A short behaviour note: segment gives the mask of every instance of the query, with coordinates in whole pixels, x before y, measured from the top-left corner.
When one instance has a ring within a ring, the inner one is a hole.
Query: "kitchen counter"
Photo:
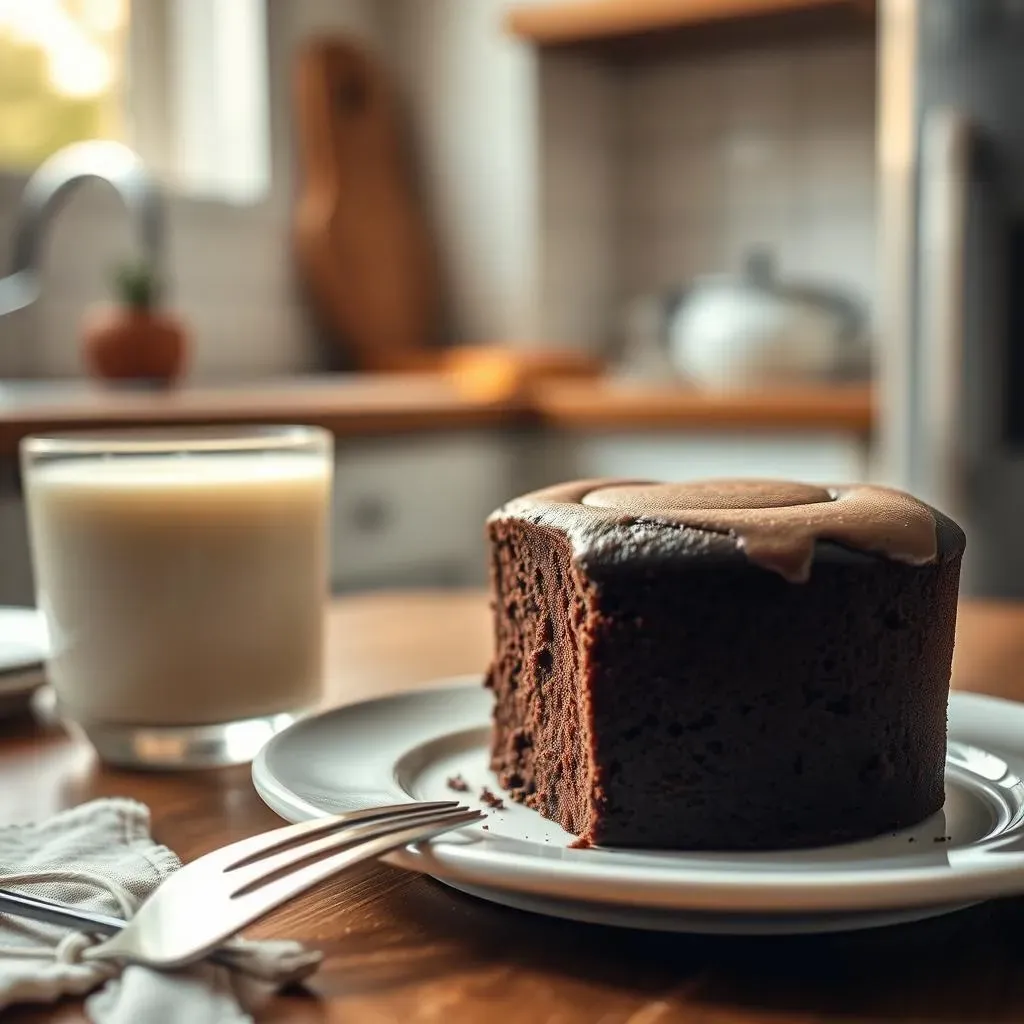
[[[387,434],[500,425],[523,413],[522,404],[506,395],[474,394],[439,375],[420,374],[404,376],[326,376],[208,386],[194,385],[163,391],[68,382],[6,382],[0,386],[0,453],[12,454],[23,436],[43,431],[144,426],[201,426],[246,423],[301,423],[321,426],[340,436]]]
[[[862,384],[797,388],[780,388],[750,393],[740,392],[720,394],[672,385],[604,378],[586,381],[551,381],[535,384],[530,397],[531,408],[545,425],[567,428],[630,430],[675,429],[720,429],[844,431],[865,435],[871,431],[874,415],[872,388]]]
[[[405,375],[336,375],[221,385],[196,385],[168,391],[102,387],[84,382],[8,381],[0,385],[0,454],[14,455],[23,436],[46,431],[161,425],[196,425],[298,422],[322,426],[340,438],[529,425],[626,431],[657,429],[726,429],[871,432],[873,413],[871,390],[865,386],[823,387],[728,395],[707,394],[677,385],[643,384],[606,378],[536,382],[515,388],[492,387],[480,379],[426,373]]]
[[[774,21],[791,30],[803,20],[809,25],[856,27],[874,24],[876,4],[871,0],[558,0],[543,2],[532,1],[511,6],[506,15],[506,26],[510,32],[522,39],[543,46],[563,46],[616,41],[638,37],[646,38],[669,33],[684,34],[714,27],[727,29],[752,22],[761,32]]]

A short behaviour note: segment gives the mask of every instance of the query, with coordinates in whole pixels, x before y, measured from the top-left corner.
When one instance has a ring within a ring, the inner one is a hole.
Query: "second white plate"
[[[0,609],[0,717],[23,711],[28,705],[29,698],[45,681],[44,661],[48,655],[49,646],[43,617],[35,609],[3,606]]]
[[[950,703],[945,809],[915,828],[863,842],[810,850],[741,854],[568,848],[573,837],[535,812],[512,802],[491,813],[486,823],[389,856],[391,863],[429,874],[466,892],[522,909],[604,923],[673,930],[743,933],[822,931],[876,926],[935,915],[987,898],[1024,891],[1024,706],[978,695],[954,694]],[[491,696],[475,681],[410,693],[341,708],[301,722],[274,738],[253,763],[253,783],[268,805],[288,820],[298,821],[353,808],[407,800],[459,799],[487,809],[480,796],[484,786],[502,795],[487,763]],[[458,774],[471,786],[468,793],[453,793],[447,781]]]

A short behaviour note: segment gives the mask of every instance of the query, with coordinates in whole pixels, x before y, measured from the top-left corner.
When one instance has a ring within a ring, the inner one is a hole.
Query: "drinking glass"
[[[199,767],[248,761],[272,734],[317,703],[321,690],[333,454],[331,435],[317,428],[298,426],[253,427],[218,430],[134,430],[29,437],[21,443],[21,458],[38,603],[49,633],[48,673],[61,717],[85,733],[105,761],[135,767]]]

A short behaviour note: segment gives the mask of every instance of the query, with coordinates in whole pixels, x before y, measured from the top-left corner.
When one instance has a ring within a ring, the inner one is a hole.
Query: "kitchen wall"
[[[542,281],[540,318],[543,336],[558,344],[591,351],[605,347],[614,323],[619,301],[620,260],[617,251],[622,181],[622,90],[616,74],[603,63],[587,55],[551,52],[540,56],[541,155],[540,176],[541,210],[540,276]]]
[[[273,192],[263,203],[235,206],[217,200],[171,195],[168,204],[168,269],[171,299],[187,317],[195,340],[193,375],[199,377],[271,375],[312,366],[316,360],[305,315],[292,279],[288,237],[288,200],[293,188],[290,146],[289,71],[292,50],[306,34],[324,30],[346,31],[373,42],[376,25],[370,0],[303,0],[269,4]],[[109,268],[131,248],[131,231],[115,198],[98,185],[80,189],[57,217],[48,236],[44,298],[33,311],[0,321],[0,360],[18,358],[16,366],[0,365],[0,372],[20,371],[28,375],[71,376],[81,372],[77,344],[78,326],[85,307],[108,296]],[[21,183],[9,178],[0,181],[0,260],[10,233],[11,214]]]
[[[172,298],[188,317],[195,339],[194,378],[261,377],[313,369],[318,364],[313,332],[291,269],[288,214],[296,180],[291,141],[290,83],[292,54],[305,37],[322,32],[347,32],[373,49],[390,67],[407,95],[425,190],[445,262],[449,300],[448,336],[451,340],[528,342],[536,338],[537,207],[535,70],[533,52],[509,39],[500,27],[501,0],[314,0],[268,0],[273,192],[264,202],[246,207],[181,195],[170,200],[168,254]],[[129,248],[132,236],[115,199],[99,187],[78,192],[54,223],[47,246],[45,299],[33,310],[0,321],[0,375],[73,376],[80,372],[76,335],[84,308],[108,295],[108,270]],[[0,268],[5,267],[14,207],[22,182],[0,173]]]
[[[622,204],[619,210],[622,286],[629,292],[662,286],[708,271],[737,269],[751,244],[763,244],[778,253],[782,268],[796,275],[839,279],[872,300],[874,288],[874,217],[875,47],[873,41],[823,42],[786,48],[684,59],[640,67],[624,75]]]
[[[385,55],[401,85],[411,120],[420,173],[445,272],[449,304],[449,337],[458,342],[528,344],[537,340],[539,219],[538,214],[538,90],[535,52],[504,33],[501,21],[506,0],[382,0],[380,8],[386,34]]]
[[[765,243],[777,253],[782,273],[839,280],[871,300],[874,290],[874,164],[875,47],[872,40],[832,41],[707,54],[666,54],[653,61],[617,66],[590,54],[534,50],[509,38],[501,27],[503,0],[269,0],[273,189],[268,201],[249,207],[179,196],[170,203],[169,259],[174,298],[192,324],[196,340],[194,376],[201,378],[270,376],[316,368],[318,350],[291,268],[288,216],[296,179],[291,145],[290,68],[296,45],[315,32],[348,32],[372,47],[390,67],[406,98],[424,192],[444,263],[448,301],[447,335],[452,341],[571,345],[592,350],[613,349],[626,300],[638,293],[680,284],[697,274],[737,269],[748,247]],[[108,269],[131,239],[116,201],[97,190],[77,196],[57,220],[48,245],[46,299],[34,311],[0,322],[0,374],[73,376],[80,371],[76,340],[82,309],[106,294]],[[17,184],[0,176],[0,268],[4,259]]]
[[[677,286],[700,274],[739,270],[745,253],[756,244],[772,249],[783,274],[841,283],[872,303],[875,295],[875,45],[871,39],[803,41],[796,45],[698,54],[668,54],[652,62],[615,66],[593,56],[552,52],[542,58],[544,125],[542,136],[543,279],[554,284],[544,292],[544,322],[553,336],[598,348],[612,344],[623,304],[636,294]]]

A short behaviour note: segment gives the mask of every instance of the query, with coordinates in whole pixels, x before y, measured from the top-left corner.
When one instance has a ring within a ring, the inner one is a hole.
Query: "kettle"
[[[675,370],[695,384],[720,390],[756,388],[760,386],[867,377],[870,370],[870,349],[866,333],[866,316],[862,304],[842,292],[820,286],[779,282],[771,255],[759,249],[748,255],[741,276],[718,276],[698,279],[678,296],[667,318],[667,352]]]

